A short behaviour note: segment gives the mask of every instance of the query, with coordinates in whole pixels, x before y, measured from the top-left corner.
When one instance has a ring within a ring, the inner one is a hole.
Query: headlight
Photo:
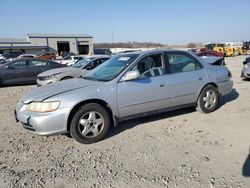
[[[57,73],[59,74],[55,74],[48,76],[43,76],[42,79],[45,80],[56,79],[57,77],[56,76],[62,73]]]
[[[36,112],[40,112],[42,113],[47,112],[51,112],[57,110],[60,104],[60,102],[59,101],[55,101],[53,102],[32,102],[27,105],[25,109],[27,110],[25,111]]]
[[[244,66],[245,69],[248,69],[248,66],[250,65],[246,64]]]

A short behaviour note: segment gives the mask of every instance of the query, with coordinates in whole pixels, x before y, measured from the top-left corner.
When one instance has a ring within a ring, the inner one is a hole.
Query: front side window
[[[135,70],[138,71],[140,73],[141,77],[150,77],[162,75],[164,74],[164,67],[162,62],[162,55],[160,54],[156,54],[158,55],[151,55],[144,58],[137,63],[132,69],[134,72]]]
[[[106,61],[99,66],[93,70],[83,78],[85,79],[101,81],[109,81],[113,79],[118,76],[121,72],[133,62],[138,56],[137,54],[123,54],[112,57],[111,59],[110,59]]]
[[[172,53],[168,54],[167,55],[168,60],[170,67],[170,72],[173,73],[177,73],[193,71],[201,68],[197,63],[195,59],[185,54],[180,53],[176,53],[170,54]]]

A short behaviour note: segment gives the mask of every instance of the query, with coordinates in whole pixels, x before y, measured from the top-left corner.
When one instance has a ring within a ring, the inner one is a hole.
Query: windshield
[[[129,65],[140,55],[134,54],[122,54],[120,55],[114,56],[114,57],[108,60],[96,68],[84,77],[84,79],[94,80],[103,81],[109,81],[113,79],[117,76]]]
[[[79,60],[74,64],[71,66],[74,68],[81,68],[91,61],[93,58],[84,58]]]

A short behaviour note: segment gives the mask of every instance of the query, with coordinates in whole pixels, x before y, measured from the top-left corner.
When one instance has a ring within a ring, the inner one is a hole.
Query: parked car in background
[[[84,58],[86,56],[80,55],[76,55],[72,56],[66,56],[65,58],[61,59],[56,59],[55,61],[59,63],[68,65],[69,66],[73,64],[77,61]]]
[[[23,54],[21,55],[20,55],[16,58],[33,58],[37,57],[33,54]]]
[[[112,53],[110,49],[108,48],[94,48],[94,54],[97,55],[111,55]]]
[[[11,60],[17,58],[20,54],[21,56],[22,52],[16,51],[11,51],[7,53],[5,53],[1,55],[2,59],[9,60]]]
[[[200,58],[186,51],[172,50],[153,50],[139,52],[119,54],[113,57],[88,73],[85,77],[67,80],[63,82],[59,82],[42,87],[39,87],[27,93],[21,98],[16,107],[16,119],[22,123],[24,128],[31,132],[42,135],[56,134],[60,134],[69,132],[74,139],[82,143],[92,143],[101,140],[107,133],[111,125],[115,126],[121,121],[142,116],[148,116],[157,113],[190,106],[194,106],[199,112],[208,113],[215,111],[219,104],[219,99],[232,91],[233,82],[229,74],[229,70],[224,66],[214,66],[205,62]]]
[[[243,78],[250,79],[250,57],[247,57],[243,63],[243,68],[241,72],[241,77]]]
[[[197,48],[189,48],[188,51],[193,53],[197,53]]]
[[[27,84],[36,83],[37,75],[42,72],[53,68],[63,67],[67,66],[52,61],[40,59],[22,58],[24,59],[19,59],[11,61],[8,62],[2,65],[0,65],[0,86],[7,85]]]
[[[68,79],[76,77],[84,76],[85,75],[91,70],[98,66],[109,59],[110,57],[111,56],[104,55],[102,56],[92,56],[84,58],[79,60],[74,64],[70,67],[60,68],[50,70],[43,72],[42,73],[38,75],[37,81],[37,85],[40,86],[41,86]]]
[[[50,52],[44,52],[39,54],[38,55],[37,53],[36,58],[42,59],[55,60],[56,59],[56,55],[54,53]]]
[[[195,54],[198,56],[211,56],[224,57],[224,53],[222,52],[216,52],[208,51],[206,52],[200,52]]]
[[[0,54],[0,60],[5,60],[5,56],[4,58],[3,54]]]
[[[75,56],[76,54],[72,52],[64,52],[61,57],[64,58],[66,58],[70,56]]]
[[[3,64],[7,63],[6,62],[6,60],[2,59],[0,59],[0,65]]]

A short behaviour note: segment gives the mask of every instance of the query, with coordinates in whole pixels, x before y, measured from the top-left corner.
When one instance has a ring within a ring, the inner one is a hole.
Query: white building
[[[93,54],[93,43],[92,41],[93,37],[85,34],[27,34],[27,38],[25,39],[7,38],[0,38],[0,53],[2,53],[12,51],[20,51],[23,53],[30,53],[35,54],[46,51],[53,52],[59,55],[63,52],[71,52],[77,54]]]

